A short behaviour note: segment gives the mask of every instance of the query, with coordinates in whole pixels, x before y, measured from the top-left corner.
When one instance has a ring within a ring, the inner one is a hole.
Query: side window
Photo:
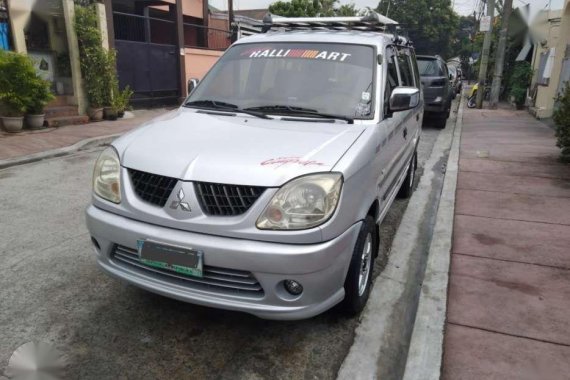
[[[412,67],[410,53],[407,48],[400,48],[398,51],[398,64],[401,77],[402,86],[412,87],[416,87],[414,79],[414,75]]]
[[[420,76],[419,75],[419,71],[417,63],[416,56],[414,51],[411,51],[410,59],[411,59],[413,71],[414,71],[414,76],[417,89],[418,88],[420,88],[421,82]]]
[[[399,86],[399,78],[397,65],[396,60],[396,54],[393,48],[389,47],[386,50],[387,72],[385,88],[384,107],[384,116],[387,116],[389,112],[389,100],[393,89]]]

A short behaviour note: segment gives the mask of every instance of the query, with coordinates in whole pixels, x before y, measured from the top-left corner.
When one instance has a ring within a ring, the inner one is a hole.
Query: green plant
[[[525,101],[526,97],[526,91],[530,84],[533,72],[531,66],[528,62],[517,62],[514,67],[510,78],[509,83],[510,90],[509,95],[513,97],[516,104],[519,105],[523,105]]]
[[[33,65],[32,61],[26,56],[21,54],[3,51],[0,50],[0,112],[3,116],[14,117],[21,117],[32,102],[35,94],[34,87],[37,84],[39,79]]]
[[[556,127],[557,146],[561,149],[561,161],[568,163],[570,163],[570,82],[566,82],[564,90],[557,98],[558,104],[559,107],[555,110],[553,117]]]
[[[81,69],[84,80],[89,103],[92,108],[99,108],[105,106],[112,106],[113,100],[113,93],[112,89],[116,86],[117,77],[116,68],[116,54],[114,50],[106,51],[102,46],[102,37],[97,25],[97,14],[94,6],[75,6],[75,27],[79,44]]]
[[[120,112],[124,112],[128,106],[131,98],[133,94],[133,92],[128,85],[121,91],[119,89],[117,85],[113,92],[114,96],[113,101],[113,106]]]
[[[44,108],[48,102],[54,99],[54,95],[52,93],[50,89],[50,83],[36,75],[36,79],[30,83],[30,90],[31,98],[26,110],[27,113],[33,115],[38,115],[43,113]]]

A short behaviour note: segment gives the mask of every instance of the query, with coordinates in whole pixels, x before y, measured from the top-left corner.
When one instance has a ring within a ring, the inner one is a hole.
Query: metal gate
[[[174,21],[161,18],[118,12],[113,12],[113,19],[115,34],[115,46],[117,53],[117,71],[121,88],[129,85],[134,92],[133,102],[149,101],[153,103],[176,102],[179,96],[179,75],[176,39],[176,26]]]

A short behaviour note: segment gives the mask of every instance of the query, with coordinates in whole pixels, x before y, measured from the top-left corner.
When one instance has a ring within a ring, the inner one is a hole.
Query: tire
[[[403,199],[408,198],[412,195],[414,188],[415,174],[417,167],[417,154],[415,151],[409,166],[406,177],[400,188],[399,193],[398,191],[397,197]]]
[[[353,316],[359,314],[364,308],[369,297],[372,283],[372,274],[374,266],[374,261],[379,245],[378,229],[373,217],[369,215],[364,221],[361,227],[358,238],[356,242],[344,286],[345,292],[345,297],[341,305],[344,311],[349,315]]]
[[[468,98],[467,107],[470,108],[475,108],[476,106],[476,97],[477,91],[475,91],[472,96]]]

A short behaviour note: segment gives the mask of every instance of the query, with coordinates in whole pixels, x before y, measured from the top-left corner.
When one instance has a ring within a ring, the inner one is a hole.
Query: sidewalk
[[[0,129],[0,160],[14,159],[38,153],[66,147],[87,139],[124,133],[143,124],[145,122],[166,112],[166,109],[160,108],[161,109],[137,110],[133,112],[136,117],[127,119],[120,119],[116,121],[104,121],[80,125],[67,126],[58,128],[51,128],[35,131],[26,131],[21,133],[13,134],[5,132]]]
[[[451,261],[442,378],[451,380],[464,379],[568,379],[570,372],[570,167],[556,161],[559,151],[555,146],[554,131],[523,111],[499,110],[464,110],[455,211],[454,237]]]

